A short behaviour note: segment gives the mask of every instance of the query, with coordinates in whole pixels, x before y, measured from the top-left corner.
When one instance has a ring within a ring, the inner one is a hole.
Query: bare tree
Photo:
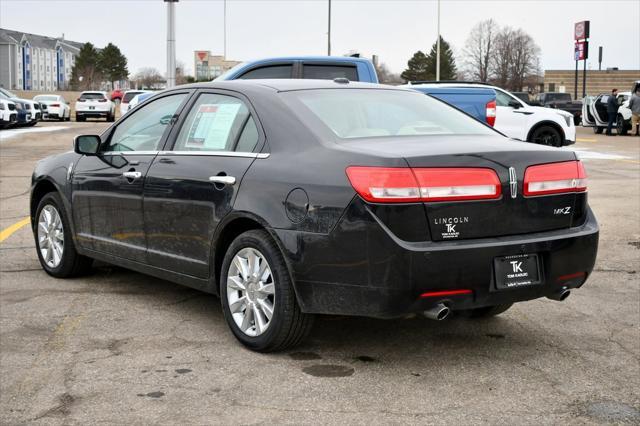
[[[512,65],[512,59],[514,39],[514,30],[509,27],[505,27],[500,30],[495,39],[494,50],[489,65],[490,65],[491,81],[499,87],[507,88],[511,77]]]
[[[512,47],[510,57],[511,61],[511,65],[509,86],[511,90],[517,91],[521,91],[528,76],[537,73],[538,58],[540,50],[534,41],[532,37],[521,29],[519,29],[513,32],[512,39]]]
[[[157,69],[153,68],[141,68],[135,76],[134,79],[138,85],[140,85],[142,88],[155,89],[165,80]]]
[[[470,76],[472,79],[483,82],[487,82],[490,78],[490,62],[495,50],[495,41],[499,28],[496,22],[492,19],[488,19],[480,22],[473,27],[465,45],[464,54],[466,58],[465,63],[465,74]]]
[[[385,84],[399,84],[403,83],[403,79],[401,78],[399,74],[395,74],[390,71],[385,63],[380,62],[375,64],[376,72],[380,83]]]

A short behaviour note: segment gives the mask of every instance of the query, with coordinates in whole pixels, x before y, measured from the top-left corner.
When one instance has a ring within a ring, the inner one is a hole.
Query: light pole
[[[167,78],[167,88],[175,87],[176,82],[176,69],[175,26],[175,4],[180,0],[164,0],[167,5],[167,70],[166,74]]]
[[[227,4],[226,0],[224,0],[223,13],[223,25],[224,29],[223,34],[223,54],[225,61],[227,58]]]
[[[437,42],[436,51],[437,49],[436,56],[436,81],[440,81],[440,0],[437,0]]]
[[[331,56],[331,0],[328,0],[328,30],[327,34],[328,38],[327,53],[328,56]]]

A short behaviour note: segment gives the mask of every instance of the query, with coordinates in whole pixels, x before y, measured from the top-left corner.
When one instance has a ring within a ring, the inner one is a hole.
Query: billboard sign
[[[584,40],[589,38],[590,21],[580,21],[582,22],[575,23],[574,26],[574,40]]]
[[[586,41],[579,41],[575,43],[574,52],[574,60],[577,61],[582,60],[586,60],[588,57],[588,42]]]

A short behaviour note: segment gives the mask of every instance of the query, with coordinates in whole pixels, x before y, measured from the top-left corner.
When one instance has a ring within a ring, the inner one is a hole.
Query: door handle
[[[210,176],[209,179],[210,182],[222,184],[227,185],[234,185],[236,182],[236,178],[232,176],[228,176],[224,175],[222,176]]]
[[[128,172],[123,172],[123,176],[128,179],[137,179],[141,178],[142,174],[141,172],[135,171],[126,171]]]

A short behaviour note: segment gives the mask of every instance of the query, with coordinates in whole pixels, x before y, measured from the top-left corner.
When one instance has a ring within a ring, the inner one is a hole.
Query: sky
[[[604,46],[602,68],[640,69],[640,0],[441,0],[441,34],[452,46],[458,62],[464,61],[464,44],[473,25],[482,20],[492,18],[501,25],[521,28],[532,36],[540,48],[542,69],[571,69],[576,65],[573,61],[573,23],[585,20],[591,20],[590,58],[587,63],[589,69],[598,69],[597,46]],[[144,67],[154,67],[164,73],[166,69],[166,5],[160,0],[0,0],[0,27],[49,36],[64,36],[69,40],[92,43],[101,48],[109,42],[117,45],[127,57],[131,74]],[[375,53],[394,73],[403,71],[409,58],[418,50],[429,51],[437,36],[437,0],[332,0],[332,53],[340,56],[355,50],[368,58]],[[227,0],[227,58],[235,60],[247,60],[273,56],[304,55],[325,55],[327,51],[327,32],[328,0]],[[210,50],[214,54],[222,54],[224,49],[224,0],[181,0],[176,6],[176,27],[177,59],[184,64],[187,72],[193,72],[193,50]]]

